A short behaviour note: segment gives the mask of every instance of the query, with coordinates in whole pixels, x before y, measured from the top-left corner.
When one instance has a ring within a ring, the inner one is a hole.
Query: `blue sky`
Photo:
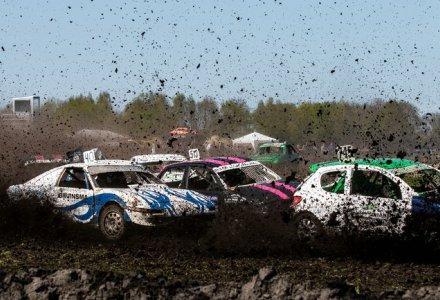
[[[74,1],[0,0],[0,105],[5,105],[14,96],[37,94],[45,98],[64,99],[70,95],[82,93],[95,95],[100,91],[109,91],[119,107],[142,91],[162,91],[171,96],[179,91],[198,99],[209,95],[221,101],[231,98],[245,99],[251,108],[268,97],[291,102],[333,100],[344,99],[363,103],[375,98],[395,98],[409,100],[423,112],[440,110],[440,17],[440,1],[292,1],[210,1],[148,1],[78,0]]]

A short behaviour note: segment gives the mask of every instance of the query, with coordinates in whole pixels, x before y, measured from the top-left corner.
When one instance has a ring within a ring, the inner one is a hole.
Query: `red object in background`
[[[35,155],[35,157],[34,157],[36,162],[42,161],[46,160],[45,159],[43,155]]]
[[[178,127],[171,131],[170,130],[170,135],[173,136],[185,136],[189,134],[197,134],[197,132],[189,128],[185,127]]]
[[[64,160],[64,159],[63,155],[59,154],[55,154],[53,155],[52,156],[52,160],[55,161],[60,161]]]

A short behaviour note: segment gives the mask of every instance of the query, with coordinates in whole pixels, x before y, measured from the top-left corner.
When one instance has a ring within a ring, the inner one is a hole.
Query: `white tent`
[[[238,138],[237,138],[232,141],[234,145],[238,145],[251,144],[255,151],[257,147],[257,146],[262,143],[271,142],[278,142],[278,140],[268,136],[261,134],[257,132],[254,132]]]

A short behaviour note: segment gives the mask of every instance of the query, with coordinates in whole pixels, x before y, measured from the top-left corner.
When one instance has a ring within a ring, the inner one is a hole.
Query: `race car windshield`
[[[114,172],[110,172],[100,173],[93,176],[94,181],[96,186],[103,188],[127,188],[132,185],[139,185],[156,183],[160,183],[160,180],[155,177],[151,174],[143,172],[129,171],[121,172],[123,171],[116,171]]]
[[[417,170],[405,173],[398,175],[401,179],[405,181],[415,192],[420,193],[424,193],[440,189],[440,172],[434,169],[420,169],[422,170]]]
[[[279,179],[272,174],[268,172],[266,168],[262,165],[252,165],[249,166],[222,171],[218,173],[221,179],[225,182],[228,187],[234,187],[251,184],[272,181]]]

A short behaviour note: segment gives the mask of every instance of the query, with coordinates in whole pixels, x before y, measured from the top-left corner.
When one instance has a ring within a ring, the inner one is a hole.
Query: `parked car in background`
[[[85,163],[73,163],[54,168],[22,184],[11,186],[7,191],[10,198],[15,199],[30,197],[28,201],[34,201],[36,197],[40,199],[47,198],[54,207],[68,214],[73,220],[84,223],[95,223],[106,238],[114,240],[119,238],[124,234],[127,222],[145,226],[153,226],[159,223],[179,217],[211,214],[216,211],[216,203],[214,199],[193,191],[168,187],[143,167],[134,165],[127,161],[114,161],[102,160]]]
[[[184,127],[180,127],[176,128],[169,132],[172,137],[184,137],[188,135],[194,135],[198,133],[196,131],[191,129],[192,128]]]
[[[187,160],[185,156],[177,154],[151,154],[147,155],[140,155],[132,157],[131,160],[134,164],[141,165],[145,167],[154,174],[157,175],[162,170],[165,165],[173,163],[180,162]]]
[[[301,157],[298,152],[293,145],[286,143],[265,143],[260,145],[258,149],[258,153],[251,158],[264,164],[274,165],[285,164],[291,164],[293,165],[298,163]]]
[[[338,161],[321,163],[311,165],[310,169],[312,173],[298,188],[294,195],[294,207],[293,223],[300,237],[315,237],[333,230],[339,232],[343,230],[384,234],[400,234],[420,229],[422,225],[432,224],[437,221],[440,216],[440,174],[439,170],[428,165],[404,159],[392,158],[381,158],[377,159],[360,159],[349,162],[342,162]]]
[[[159,175],[160,179],[169,186],[175,188],[182,188],[194,191],[209,196],[213,196],[230,203],[250,203],[259,204],[269,208],[284,211],[288,210],[292,202],[297,183],[283,181],[279,175],[257,161],[250,161],[244,158],[238,157],[215,157],[207,159],[188,161],[172,164],[165,167]]]

